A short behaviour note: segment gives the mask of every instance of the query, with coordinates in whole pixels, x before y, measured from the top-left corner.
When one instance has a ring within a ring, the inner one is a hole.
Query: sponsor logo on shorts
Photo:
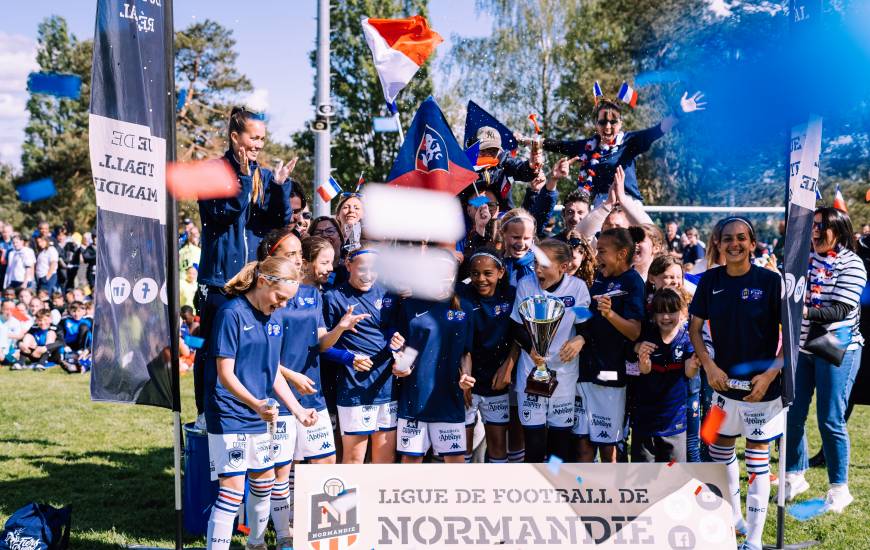
[[[400,439],[400,444],[401,442],[402,447],[406,448],[409,447],[410,443],[410,437],[406,436],[402,436]]]
[[[595,426],[607,428],[611,428],[611,420],[610,418],[595,414],[592,415],[591,424],[593,426]]]
[[[609,432],[603,430],[598,434],[598,438],[606,439],[610,439],[610,437]]]
[[[311,442],[319,440],[328,438],[328,433],[324,430],[320,430],[307,433],[307,441]]]
[[[762,430],[759,428],[755,428],[751,433],[751,435],[756,436],[760,436],[764,434],[763,430]]]
[[[451,444],[450,449],[459,449],[462,447],[456,442],[455,442]]]
[[[457,441],[461,439],[461,435],[455,432],[451,432],[443,433],[443,432],[439,434],[439,440],[443,442],[450,441]]]
[[[574,406],[567,404],[559,406],[553,408],[553,414],[558,415],[573,415],[574,411]]]
[[[286,421],[278,421],[276,424],[276,434],[286,434],[287,430]]]

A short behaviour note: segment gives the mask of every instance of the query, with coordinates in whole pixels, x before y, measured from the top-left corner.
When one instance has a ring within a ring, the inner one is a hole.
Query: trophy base
[[[548,380],[538,380],[534,378],[535,371],[534,369],[529,374],[526,381],[525,393],[544,397],[551,397],[558,384],[555,371],[547,369],[549,376]]]

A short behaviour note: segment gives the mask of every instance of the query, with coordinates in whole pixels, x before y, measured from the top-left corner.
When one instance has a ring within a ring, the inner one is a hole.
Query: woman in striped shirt
[[[868,276],[862,261],[855,252],[852,225],[848,215],[829,206],[815,210],[812,234],[813,252],[810,259],[801,336],[801,347],[795,377],[795,399],[787,420],[787,458],[786,498],[790,500],[810,487],[803,474],[808,467],[807,446],[804,427],[813,392],[817,391],[817,414],[830,485],[825,502],[825,510],[840,512],[854,500],[847,487],[850,444],[844,416],[851,390],[861,363],[860,358],[864,341],[859,331],[860,297]],[[838,365],[835,357],[822,358],[819,349],[813,354],[811,342],[821,334],[828,333],[836,338],[831,348],[845,349],[845,353]]]

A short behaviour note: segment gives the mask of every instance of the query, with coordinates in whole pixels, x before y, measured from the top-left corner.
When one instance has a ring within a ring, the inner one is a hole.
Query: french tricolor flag
[[[835,190],[835,194],[833,203],[832,207],[842,212],[848,213],[846,202],[842,194],[839,184],[837,184]]]
[[[408,18],[396,19],[378,19],[362,17],[362,25],[366,40],[372,53],[376,70],[379,76],[387,104],[393,103],[400,92],[410,81],[419,68],[434,51],[437,45],[444,41],[437,32],[429,28],[427,20],[419,14]]]
[[[634,108],[636,105],[638,98],[638,94],[627,82],[623,82],[620,89],[618,93],[618,99]]]
[[[323,201],[330,202],[335,197],[343,191],[333,177],[329,177],[327,182],[318,186],[316,191]]]
[[[602,89],[601,89],[599,81],[595,81],[593,85],[593,95],[595,104],[597,104],[599,100],[603,95]]]

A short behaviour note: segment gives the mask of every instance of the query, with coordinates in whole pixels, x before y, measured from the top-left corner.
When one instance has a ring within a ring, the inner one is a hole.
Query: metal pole
[[[330,215],[330,203],[325,201],[315,192],[318,187],[327,183],[331,173],[330,154],[330,118],[334,112],[330,100],[330,9],[329,0],[318,0],[317,20],[316,87],[316,107],[315,120],[312,126],[315,137],[314,187],[312,191],[314,217]]]
[[[179,353],[179,301],[178,244],[176,202],[172,194],[166,192],[166,276],[168,331],[170,355],[173,430],[173,452],[175,511],[175,550],[182,550],[183,524],[181,473],[181,450],[182,446]],[[176,100],[174,70],[174,37],[173,0],[164,0],[164,31],[166,98],[165,110],[166,124],[166,162],[170,163],[176,161]]]
[[[398,109],[396,109],[394,116],[396,121],[396,125],[398,130],[399,143],[399,147],[403,146],[404,138],[404,134],[402,126]]]

